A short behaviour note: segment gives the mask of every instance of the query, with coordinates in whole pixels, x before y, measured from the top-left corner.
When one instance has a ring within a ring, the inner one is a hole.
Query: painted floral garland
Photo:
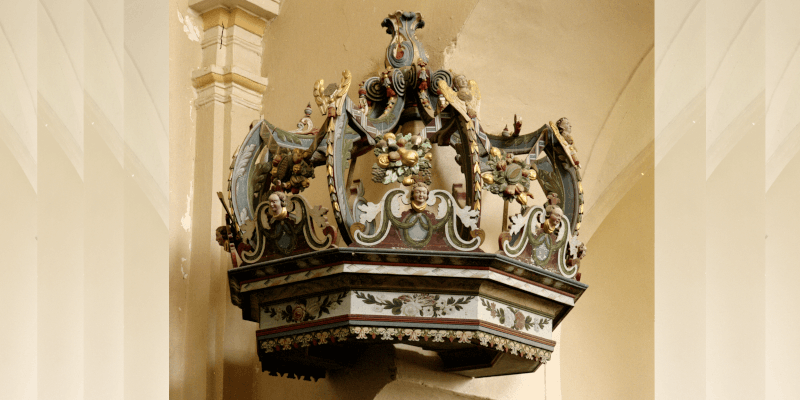
[[[298,300],[295,304],[287,304],[285,308],[280,309],[273,307],[268,307],[265,310],[269,317],[277,321],[282,321],[292,323],[296,323],[314,320],[321,317],[324,314],[328,314],[342,304],[342,303],[348,292],[344,292],[337,295],[323,296],[312,298]]]
[[[424,294],[419,293],[403,295],[397,297],[390,300],[386,300],[378,299],[373,295],[369,293],[361,293],[354,291],[356,297],[360,299],[366,304],[381,307],[386,310],[391,310],[393,315],[428,317],[436,318],[454,314],[457,311],[462,310],[464,305],[468,305],[476,296],[442,298],[438,295]]]
[[[490,311],[492,318],[496,318],[499,320],[500,324],[519,331],[523,330],[528,331],[532,328],[536,332],[545,327],[545,325],[549,324],[550,320],[546,318],[533,318],[529,315],[525,316],[520,309],[516,309],[509,306],[504,307],[510,311],[508,315],[505,313],[505,309],[501,307],[497,307],[496,303],[481,299],[480,298],[482,306],[485,306],[487,311]]]

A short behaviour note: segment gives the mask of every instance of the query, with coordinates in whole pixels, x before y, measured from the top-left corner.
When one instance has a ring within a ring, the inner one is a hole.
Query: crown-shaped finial
[[[385,66],[387,67],[398,68],[415,64],[420,61],[427,62],[428,58],[422,45],[417,39],[415,35],[415,31],[424,27],[425,24],[420,13],[398,11],[383,20],[381,26],[386,28],[386,32],[392,36],[392,40],[387,48]]]

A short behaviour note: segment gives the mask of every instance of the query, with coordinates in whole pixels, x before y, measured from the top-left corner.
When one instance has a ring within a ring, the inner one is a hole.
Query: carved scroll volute
[[[423,46],[417,39],[415,35],[415,31],[424,27],[424,22],[420,13],[396,11],[394,14],[390,14],[387,18],[382,21],[381,26],[385,27],[388,34],[392,35],[392,40],[387,48],[385,64],[385,68],[399,68],[414,65],[420,61],[429,62]]]

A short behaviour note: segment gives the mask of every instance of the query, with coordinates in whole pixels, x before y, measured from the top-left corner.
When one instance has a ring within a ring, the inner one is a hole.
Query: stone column
[[[200,15],[204,32],[201,39],[202,57],[201,65],[191,73],[191,81],[197,95],[193,103],[196,126],[194,143],[186,143],[186,151],[194,152],[193,169],[193,188],[190,192],[193,213],[191,226],[190,261],[192,270],[187,291],[186,355],[185,374],[189,381],[199,383],[184,388],[183,398],[204,398],[208,399],[243,398],[237,391],[252,386],[255,357],[255,347],[252,323],[241,320],[241,311],[231,304],[228,288],[227,270],[231,263],[229,256],[215,241],[214,229],[224,223],[224,212],[215,192],[226,189],[232,152],[247,132],[250,123],[261,116],[262,98],[268,80],[261,76],[263,35],[268,20],[277,16],[279,3],[271,0],[190,0],[188,6]]]

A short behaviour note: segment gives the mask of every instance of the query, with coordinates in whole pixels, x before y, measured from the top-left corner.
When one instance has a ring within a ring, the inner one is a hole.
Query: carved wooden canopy
[[[229,271],[232,301],[243,309],[243,318],[259,322],[258,350],[264,370],[314,377],[324,376],[326,370],[346,367],[364,346],[399,340],[437,351],[448,370],[471,376],[489,376],[532,371],[548,359],[555,345],[551,333],[588,286],[579,282],[578,268],[587,248],[578,238],[583,209],[580,167],[567,118],[556,119],[529,133],[522,133],[522,120],[515,117],[513,129],[495,133],[486,132],[481,124],[479,84],[460,73],[432,68],[415,31],[425,26],[421,14],[398,11],[381,21],[391,39],[386,51],[385,70],[360,82],[357,101],[347,96],[353,77],[345,70],[339,82],[325,86],[321,78],[313,85],[314,102],[327,119],[317,129],[309,117],[313,111],[310,104],[295,130],[283,130],[263,119],[254,124],[233,158],[227,200],[219,193],[228,214],[226,225],[217,229],[217,239],[231,254],[234,268]],[[446,190],[432,187],[435,164],[454,161],[434,159],[433,146],[451,146],[456,152],[452,174],[464,174],[463,184]],[[500,196],[504,201],[504,231],[497,237],[488,239],[481,225],[483,196]],[[380,193],[368,193],[361,181],[353,178],[358,160],[371,166],[371,180],[386,187]],[[327,199],[307,199],[302,193],[311,185],[326,185]],[[501,249],[492,255],[481,250],[485,240],[497,240]],[[538,183],[547,197],[534,205],[532,183]],[[520,203],[520,213],[507,217],[509,203]],[[321,166],[325,179],[313,179]],[[336,224],[327,223],[330,211]]]

